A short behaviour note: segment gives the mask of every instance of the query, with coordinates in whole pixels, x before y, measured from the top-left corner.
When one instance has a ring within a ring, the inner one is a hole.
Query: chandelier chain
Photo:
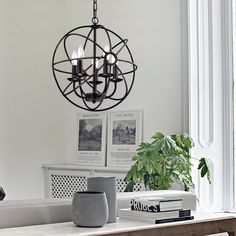
[[[97,0],[93,0],[93,16],[92,20],[93,24],[98,24],[99,21],[97,17]]]
[[[97,17],[97,0],[94,0],[93,7],[93,17]]]

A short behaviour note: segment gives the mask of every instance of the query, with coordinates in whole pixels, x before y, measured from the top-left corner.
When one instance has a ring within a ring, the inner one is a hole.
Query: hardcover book
[[[140,211],[155,212],[171,211],[176,210],[181,210],[183,207],[183,200],[181,199],[171,199],[153,198],[136,198],[131,200],[131,209],[134,210]]]
[[[122,216],[118,218],[121,220],[125,220],[138,221],[145,222],[153,224],[168,223],[182,221],[189,220],[193,220],[194,218],[194,216],[190,216],[175,218],[162,219],[160,220],[150,219],[134,217],[124,217]]]
[[[191,210],[188,209],[186,210],[171,211],[165,212],[159,212],[155,213],[151,212],[139,211],[128,209],[119,209],[118,212],[118,216],[121,217],[126,217],[141,218],[151,220],[161,220],[173,218],[187,217],[191,216]]]

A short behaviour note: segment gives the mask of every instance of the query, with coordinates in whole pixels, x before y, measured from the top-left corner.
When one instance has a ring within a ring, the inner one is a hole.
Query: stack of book
[[[194,218],[191,214],[191,209],[183,209],[183,200],[176,198],[167,199],[159,198],[136,198],[131,200],[130,208],[126,209],[118,209],[118,215],[120,219],[129,220],[137,220],[156,224],[161,223],[181,221],[186,220],[190,220]]]

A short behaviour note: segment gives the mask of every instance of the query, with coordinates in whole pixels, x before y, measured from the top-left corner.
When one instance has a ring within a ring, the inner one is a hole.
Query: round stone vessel
[[[85,192],[76,192],[74,195],[72,202],[72,221],[73,221],[75,225],[82,227],[100,227],[106,224],[106,223],[108,219],[108,205],[107,201],[106,194],[103,192],[83,191]]]

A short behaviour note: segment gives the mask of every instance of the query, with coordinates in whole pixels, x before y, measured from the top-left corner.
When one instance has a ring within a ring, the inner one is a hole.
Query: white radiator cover
[[[118,170],[118,169],[106,167],[102,168],[88,167],[61,165],[43,165],[45,176],[45,198],[58,198],[56,199],[64,198],[72,198],[75,192],[80,191],[85,191],[87,188],[87,178],[97,176],[109,177],[113,176],[116,177],[116,192],[124,192],[127,184],[125,183],[124,178],[127,173],[127,169]],[[135,185],[134,191],[144,191],[144,185],[140,183]]]

